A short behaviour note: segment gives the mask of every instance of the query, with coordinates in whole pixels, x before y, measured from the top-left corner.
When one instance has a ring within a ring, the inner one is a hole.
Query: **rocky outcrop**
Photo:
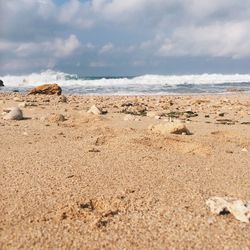
[[[61,95],[62,91],[61,87],[59,85],[55,84],[46,84],[38,86],[33,89],[28,93],[29,95],[33,94],[37,94],[54,95]]]
[[[1,79],[0,81],[0,87],[3,87],[4,85],[3,81]]]

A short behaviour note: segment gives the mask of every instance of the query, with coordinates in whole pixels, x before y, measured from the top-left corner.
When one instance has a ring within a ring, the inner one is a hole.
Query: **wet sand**
[[[109,97],[66,96],[66,101],[57,96],[28,96],[17,93],[0,93],[0,110],[20,105],[26,119],[19,121],[11,121],[0,119],[0,189],[0,249],[250,249],[250,224],[241,223],[231,215],[212,215],[205,203],[212,196],[227,196],[250,201],[250,94],[242,92],[228,95]],[[149,125],[171,121],[182,120],[190,131],[192,135],[159,134],[148,130]],[[87,111],[93,104],[108,113],[101,115],[88,114]],[[62,114],[66,120],[61,122],[57,114]]]

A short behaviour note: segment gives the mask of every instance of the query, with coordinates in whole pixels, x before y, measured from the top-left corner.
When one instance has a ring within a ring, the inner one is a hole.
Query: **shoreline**
[[[242,90],[236,90],[220,92],[211,92],[191,93],[169,93],[165,92],[157,93],[151,93],[153,94],[147,93],[123,94],[116,94],[118,93],[110,94],[111,93],[103,94],[99,93],[93,94],[89,94],[73,93],[65,92],[63,88],[62,89],[62,94],[60,95],[71,96],[77,96],[81,97],[81,96],[85,97],[98,96],[103,97],[101,96],[110,97],[131,97],[142,96],[147,97],[145,96],[154,97],[165,97],[163,96],[169,97],[174,96],[172,97],[181,96],[208,96],[235,95],[249,95],[250,91]],[[16,91],[8,91],[10,90],[5,91],[0,89],[0,95],[5,94],[14,94],[27,95],[28,93],[32,88],[29,88],[29,90],[14,92]]]

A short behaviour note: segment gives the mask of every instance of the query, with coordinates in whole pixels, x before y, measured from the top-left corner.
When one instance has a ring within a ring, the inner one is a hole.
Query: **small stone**
[[[206,201],[207,206],[210,208],[211,212],[220,215],[225,215],[230,213],[238,220],[245,223],[249,223],[250,221],[250,202],[239,200],[233,198],[223,197],[225,198],[217,197],[212,197]]]
[[[195,112],[191,111],[185,111],[184,113],[186,117],[187,118],[196,117],[199,115]]]
[[[174,122],[170,122],[162,123],[155,125],[151,125],[149,128],[151,131],[160,133],[164,135],[171,134],[180,134],[180,135],[184,133],[187,135],[188,135],[192,134],[190,132],[184,124],[178,121]]]
[[[135,115],[145,116],[146,115],[147,107],[145,105],[141,104],[136,104],[132,106],[127,106],[120,111],[123,113]]]
[[[63,103],[67,103],[67,99],[66,96],[62,95],[59,97],[59,102]]]
[[[23,118],[23,114],[21,109],[17,107],[13,107],[15,108],[11,108],[10,110],[11,111],[7,113],[3,118],[5,120],[22,120]]]
[[[248,152],[249,151],[245,148],[244,148],[240,151],[244,152]]]
[[[47,117],[47,119],[48,121],[53,123],[62,122],[66,120],[64,116],[61,114],[51,114],[51,115]]]
[[[103,113],[101,109],[100,109],[94,105],[86,112],[88,113],[96,115],[101,115]]]

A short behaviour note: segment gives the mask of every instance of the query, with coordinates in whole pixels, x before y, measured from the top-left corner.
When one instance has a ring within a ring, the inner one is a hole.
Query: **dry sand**
[[[250,249],[250,225],[239,222],[232,215],[214,216],[206,206],[206,200],[212,196],[227,196],[250,201],[250,95],[245,93],[209,96],[181,96],[99,97],[67,96],[67,102],[61,102],[58,96],[27,96],[16,93],[7,94],[0,93],[0,110],[2,114],[4,108],[14,107],[25,101],[28,106],[22,109],[25,117],[31,118],[19,121],[11,121],[0,119],[0,189],[0,249]],[[163,122],[171,118],[163,117],[159,120],[145,115],[147,111],[158,111],[169,116],[179,116],[193,135],[165,135],[154,133],[148,129],[148,125]],[[94,104],[108,111],[106,115],[92,115],[85,112]],[[124,121],[125,114],[120,112],[132,112],[142,114]],[[62,114],[67,120],[59,121],[57,114]]]

